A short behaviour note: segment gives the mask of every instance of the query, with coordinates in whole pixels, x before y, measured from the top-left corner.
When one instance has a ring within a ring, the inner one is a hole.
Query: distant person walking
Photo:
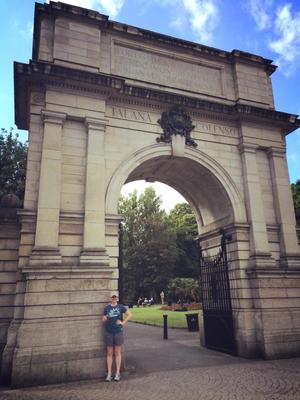
[[[164,305],[164,298],[165,296],[163,291],[161,291],[160,296],[161,300],[161,304]]]
[[[120,372],[122,355],[121,351],[124,340],[123,331],[123,327],[127,322],[131,318],[132,314],[123,304],[118,304],[118,296],[112,294],[111,299],[111,303],[104,308],[104,315],[102,316],[102,320],[105,324],[105,343],[107,347],[107,372],[106,381],[112,381],[112,373],[113,355],[115,358],[116,372],[114,378],[115,382],[120,380]],[[123,314],[127,317],[123,320]]]

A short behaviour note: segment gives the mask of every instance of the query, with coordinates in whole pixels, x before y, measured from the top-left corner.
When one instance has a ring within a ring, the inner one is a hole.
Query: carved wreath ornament
[[[158,143],[159,142],[163,142],[170,143],[172,135],[180,135],[185,137],[185,143],[190,146],[197,147],[197,143],[191,138],[191,132],[195,127],[192,123],[191,117],[187,114],[181,106],[174,106],[167,112],[163,112],[161,117],[158,121],[163,130],[163,132],[160,137],[156,139]]]

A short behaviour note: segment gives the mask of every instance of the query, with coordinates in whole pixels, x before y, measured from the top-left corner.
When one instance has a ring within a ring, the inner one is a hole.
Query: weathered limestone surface
[[[140,179],[161,181],[173,187],[185,196],[195,212],[204,249],[213,254],[219,245],[220,227],[233,236],[229,246],[229,272],[236,340],[239,355],[247,357],[261,356],[267,358],[294,356],[300,352],[300,256],[286,162],[284,137],[300,125],[295,116],[275,111],[270,76],[275,69],[270,60],[238,51],[226,52],[116,23],[95,12],[60,3],[36,4],[35,42],[32,61],[28,64],[15,63],[16,87],[16,122],[19,128],[29,129],[29,148],[24,209],[19,211],[17,220],[11,221],[12,241],[6,235],[6,227],[1,223],[0,305],[6,313],[1,323],[2,366],[2,377],[17,386],[101,377],[105,370],[105,358],[100,315],[112,292],[118,289],[118,226],[121,219],[117,212],[118,200],[123,183]],[[184,137],[174,135],[169,143],[158,141],[163,130],[157,120],[174,105],[181,105],[191,118],[194,128],[191,134],[198,147],[186,146]]]
[[[12,322],[14,317],[16,291],[17,281],[21,278],[17,268],[18,264],[18,251],[20,240],[20,227],[17,215],[17,208],[10,208],[0,207],[0,312],[0,356],[3,361],[0,370],[2,375],[8,377],[9,371],[5,372],[5,359],[2,358],[4,350],[8,340],[8,333],[9,327]]]

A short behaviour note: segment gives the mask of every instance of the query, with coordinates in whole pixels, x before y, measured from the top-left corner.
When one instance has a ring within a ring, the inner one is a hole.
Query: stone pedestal
[[[101,379],[105,374],[105,362],[106,350],[102,339],[103,329],[101,318],[104,306],[109,301],[111,290],[117,289],[111,284],[114,272],[112,268],[69,267],[61,265],[57,272],[45,267],[24,269],[26,280],[26,288],[24,316],[21,323],[17,328],[16,340],[14,347],[11,383],[13,387],[64,382],[86,379]]]

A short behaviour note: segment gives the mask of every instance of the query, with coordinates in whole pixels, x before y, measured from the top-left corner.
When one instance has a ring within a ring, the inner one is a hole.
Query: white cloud
[[[111,18],[115,18],[119,13],[121,10],[125,2],[125,0],[94,0],[94,3],[98,4],[100,8],[105,10],[109,15]]]
[[[219,18],[219,11],[216,4],[217,0],[154,0],[161,6],[166,7],[170,10],[171,20],[170,25],[176,29],[182,31],[190,27],[198,41],[202,43],[208,44],[212,42],[212,33],[218,22]]]
[[[179,31],[183,31],[187,23],[187,18],[185,14],[184,13],[180,13],[180,14],[175,15],[170,24],[172,27]]]
[[[18,32],[24,39],[32,39],[33,31],[33,23],[31,22],[27,22],[25,25],[20,23],[21,22],[15,19],[13,22],[12,26],[14,30]]]
[[[31,40],[33,33],[33,24],[32,22],[28,22],[24,27],[20,29],[20,32],[22,36],[26,38],[30,38]]]
[[[249,11],[255,22],[257,27],[259,31],[270,28],[272,24],[272,14],[271,16],[273,0],[248,0],[246,4],[246,7],[248,11]]]
[[[216,26],[218,22],[218,16],[219,12],[214,0],[181,0],[182,5],[188,16],[189,21],[194,32],[198,36],[198,40],[203,43],[212,43],[212,32]]]
[[[287,154],[287,157],[288,161],[297,162],[299,160],[299,156],[298,153],[289,153],[291,154]]]
[[[269,47],[278,55],[278,60],[276,60],[280,67],[284,67],[283,71],[287,76],[290,75],[300,67],[300,12],[292,14],[291,4],[285,4],[284,6],[279,8],[276,13],[275,27],[275,31],[279,36],[279,38],[269,43]]]
[[[115,18],[121,10],[125,2],[125,0],[63,0],[63,2],[76,6],[95,10],[109,15],[111,19],[112,18]],[[61,1],[59,0],[53,0],[56,1]]]

